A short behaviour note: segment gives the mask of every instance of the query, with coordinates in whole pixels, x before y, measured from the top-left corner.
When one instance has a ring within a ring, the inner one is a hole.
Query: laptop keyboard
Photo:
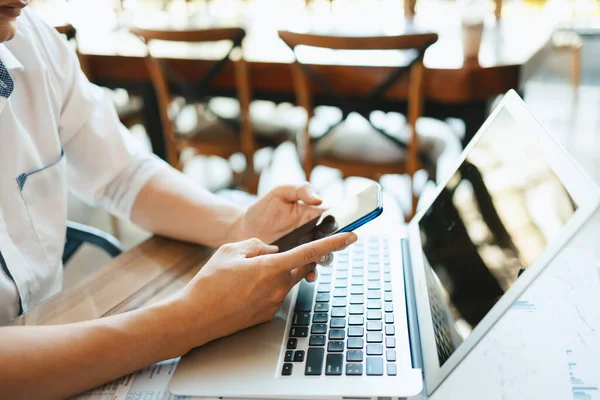
[[[288,336],[281,374],[286,377],[292,375],[294,369],[302,368],[304,375],[316,376],[323,375],[340,375],[353,376],[372,375],[377,376],[386,375],[393,376],[397,374],[394,314],[388,240],[384,237],[369,236],[335,255],[333,266],[319,267],[319,279],[315,284],[301,281]]]

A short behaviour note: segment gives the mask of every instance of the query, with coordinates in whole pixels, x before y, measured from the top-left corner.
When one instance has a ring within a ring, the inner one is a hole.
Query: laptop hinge
[[[413,275],[409,241],[406,239],[401,239],[401,243],[403,262],[404,280],[407,314],[408,330],[411,353],[411,356],[413,368],[420,368],[424,376],[423,362],[417,315],[416,299]]]

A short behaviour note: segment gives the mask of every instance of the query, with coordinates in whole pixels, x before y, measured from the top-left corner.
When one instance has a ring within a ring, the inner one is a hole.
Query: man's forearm
[[[174,170],[169,169],[160,172],[155,176],[143,187],[134,203],[131,216],[133,221],[145,229],[157,234],[182,240],[217,247],[225,243],[244,239],[237,236],[234,230],[234,225],[242,216],[244,212],[242,208],[214,195],[193,182],[182,174]]]
[[[166,302],[149,308],[97,320],[58,326],[20,326],[0,328],[0,392],[3,398],[61,398],[81,392],[156,362],[181,355],[202,341],[200,337],[196,343],[188,343],[181,339],[191,336],[185,333],[191,318],[178,303]],[[201,316],[195,315],[195,321]]]

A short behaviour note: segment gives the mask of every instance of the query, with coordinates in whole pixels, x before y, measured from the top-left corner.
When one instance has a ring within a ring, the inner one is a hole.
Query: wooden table
[[[371,35],[394,34],[410,31],[433,31],[439,34],[440,40],[427,51],[424,62],[427,69],[425,89],[425,115],[443,119],[450,117],[460,118],[466,122],[466,143],[487,117],[489,101],[512,88],[522,92],[525,83],[539,67],[550,44],[550,38],[558,19],[553,11],[532,11],[521,4],[504,10],[503,19],[498,24],[491,13],[487,21],[478,61],[465,63],[463,55],[460,23],[453,3],[430,0],[421,2],[414,22],[406,22],[400,2],[394,1],[367,2],[363,1],[335,2],[347,5],[335,10],[295,8],[293,1],[270,2],[258,1],[240,2],[237,9],[223,10],[223,4],[232,7],[230,2],[213,1],[191,16],[140,11],[122,19],[124,25],[171,26],[177,29],[192,26],[243,26],[248,32],[243,52],[250,65],[253,98],[296,103],[289,65],[293,60],[293,54],[276,35],[277,29],[306,30],[331,34]],[[87,57],[92,80],[101,85],[113,88],[122,87],[144,98],[144,123],[150,136],[155,153],[164,158],[165,151],[156,100],[144,62],[145,46],[130,33],[110,31],[110,21],[103,25],[98,22],[106,12],[96,11],[87,3],[71,21],[78,29],[80,49]],[[367,91],[383,79],[391,69],[406,62],[407,54],[399,52],[386,52],[375,55],[350,55],[346,52],[306,51],[302,61],[319,66],[326,76],[341,77],[354,84],[345,86],[343,93],[350,98]],[[170,45],[153,49],[154,56],[165,59],[185,80],[194,81],[209,67],[197,59],[214,59],[223,53],[218,46]],[[229,66],[211,86],[202,88],[202,95],[236,96],[233,68]],[[373,105],[373,109],[390,110],[403,112],[406,108],[406,92],[392,86],[383,101]],[[316,93],[315,104],[329,104],[333,101],[322,93]],[[363,68],[345,68],[343,64],[360,64]],[[65,13],[52,9],[63,21]],[[49,8],[44,13],[54,22]],[[76,0],[69,3],[82,3]]]
[[[46,325],[79,322],[133,310],[167,297],[183,287],[212,255],[213,250],[194,245],[174,241],[157,237],[153,237],[115,259],[68,290],[64,291],[15,320],[11,325]]]

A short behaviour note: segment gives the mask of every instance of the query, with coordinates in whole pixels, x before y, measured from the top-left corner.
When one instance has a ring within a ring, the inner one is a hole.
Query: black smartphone
[[[340,204],[329,209],[319,216],[272,243],[278,246],[280,252],[287,251],[299,245],[331,235],[343,232],[349,232],[354,230],[379,216],[383,212],[382,193],[381,187],[378,183],[373,183],[357,194],[347,199]]]

